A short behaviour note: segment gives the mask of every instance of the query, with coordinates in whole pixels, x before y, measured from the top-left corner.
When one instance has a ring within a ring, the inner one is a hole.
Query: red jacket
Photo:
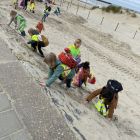
[[[44,30],[44,26],[42,22],[38,22],[37,26],[36,27],[41,34],[42,30]]]

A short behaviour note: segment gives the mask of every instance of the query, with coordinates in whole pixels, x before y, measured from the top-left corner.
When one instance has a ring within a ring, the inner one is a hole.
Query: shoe
[[[37,52],[37,49],[33,49],[33,52]]]
[[[46,56],[43,55],[39,55],[44,58]]]
[[[22,31],[21,34],[21,36],[25,37],[26,35],[25,31]]]

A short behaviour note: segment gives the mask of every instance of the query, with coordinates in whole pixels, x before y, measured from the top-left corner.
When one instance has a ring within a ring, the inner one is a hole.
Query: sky
[[[140,12],[140,0],[103,0],[109,2],[122,7],[130,9],[135,11]],[[89,1],[94,1],[94,2],[97,0],[91,0]]]

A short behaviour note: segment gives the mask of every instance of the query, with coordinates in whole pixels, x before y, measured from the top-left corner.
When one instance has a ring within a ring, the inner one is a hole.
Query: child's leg
[[[66,84],[67,88],[70,88],[71,87],[72,79],[66,79]]]
[[[42,21],[44,21],[44,23],[46,18],[45,13],[42,18]]]
[[[45,15],[45,21],[46,19],[49,15],[47,12]]]
[[[80,79],[79,82],[78,88],[79,87],[81,87],[84,82],[84,81]]]
[[[31,43],[31,47],[35,48],[33,49],[36,50],[37,44],[37,42],[36,41],[32,41]]]
[[[43,56],[44,58],[44,54],[41,48],[44,47],[44,43],[42,42],[38,42],[38,50],[42,57]]]

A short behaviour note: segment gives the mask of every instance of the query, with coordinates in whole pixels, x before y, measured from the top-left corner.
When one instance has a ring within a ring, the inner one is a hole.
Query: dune
[[[134,40],[133,36],[136,30],[138,30],[140,24],[139,15],[135,19],[126,14],[120,14],[104,13],[99,9],[92,10],[87,21],[87,17],[90,9],[90,4],[84,8],[84,4],[81,5],[76,16],[78,0],[73,6],[73,4],[67,8],[68,3],[65,1],[61,7],[62,13],[60,17],[56,17],[52,13],[45,24],[46,29],[43,34],[47,35],[50,41],[50,46],[44,49],[44,53],[54,52],[58,54],[66,47],[70,44],[72,44],[75,38],[81,38],[83,42],[81,47],[82,57],[82,61],[86,60],[91,62],[91,65],[97,79],[96,85],[87,85],[87,87],[83,89],[73,89],[68,95],[65,90],[65,89],[56,82],[52,87],[47,89],[46,94],[46,98],[50,98],[51,103],[64,117],[67,124],[75,134],[78,140],[128,140],[140,140],[140,101],[139,103],[140,95],[139,93],[140,89],[140,50],[139,45],[140,41],[139,38],[140,36],[139,31]],[[8,22],[9,18],[9,13],[12,8],[10,0],[0,0],[0,17],[1,39],[7,42],[9,48],[12,52],[19,60],[23,65],[27,71],[34,79],[37,82],[47,76],[48,68],[37,54],[35,54],[27,47],[26,43],[27,39],[24,39],[11,29],[8,28],[3,24]],[[119,102],[117,110],[115,110],[115,114],[119,120],[111,122],[101,116],[95,109],[92,104],[88,105],[83,105],[83,99],[89,94],[88,91],[92,91],[105,85],[108,79],[115,79],[119,81],[123,84],[124,90],[119,95]],[[31,27],[34,27],[40,19],[43,11],[43,3],[37,3],[36,12],[34,14],[20,10],[19,11],[27,20],[28,26],[26,30]],[[121,24],[116,32],[114,30],[118,22]],[[103,16],[105,18],[101,26],[100,24]],[[57,5],[61,3],[60,1],[56,1]]]

